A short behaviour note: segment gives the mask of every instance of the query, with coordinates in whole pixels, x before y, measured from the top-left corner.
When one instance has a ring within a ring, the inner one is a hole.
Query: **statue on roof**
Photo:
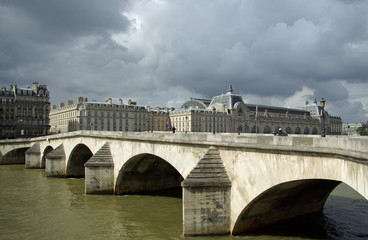
[[[229,86],[228,93],[233,93],[232,85],[230,83]]]

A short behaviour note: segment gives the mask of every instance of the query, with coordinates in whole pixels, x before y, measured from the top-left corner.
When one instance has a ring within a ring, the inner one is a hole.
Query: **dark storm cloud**
[[[368,87],[368,32],[368,5],[367,1],[323,0],[288,0],[272,1],[250,0],[208,1],[155,0],[123,1],[76,0],[52,1],[0,0],[0,78],[2,85],[30,85],[32,81],[48,84],[54,104],[84,95],[90,99],[103,100],[110,97],[135,99],[140,104],[145,105],[177,107],[191,97],[209,98],[227,91],[228,84],[232,83],[235,92],[243,95],[251,103],[277,103],[295,107],[301,107],[306,99],[326,97],[327,101],[327,110],[342,117],[344,121],[363,120],[367,119],[368,101],[364,94],[357,94],[360,88]]]
[[[118,52],[124,48],[112,42],[110,38],[110,33],[126,31],[130,23],[120,12],[127,4],[122,1],[104,1],[104,5],[99,1],[73,1],[69,0],[57,1],[40,0],[30,1],[2,1],[0,3],[0,47],[0,74],[2,84],[12,84],[16,83],[29,85],[34,81],[47,84],[55,91],[63,92],[63,86],[73,85],[77,82],[84,82],[81,87],[88,85],[94,81],[101,79],[90,72],[99,68],[106,62],[101,63],[101,52],[107,49],[107,53]],[[66,91],[63,96],[67,95],[76,91]],[[86,82],[86,76],[92,77]],[[81,88],[78,92],[84,92]],[[109,60],[104,58],[105,62]]]
[[[111,31],[125,31],[130,23],[118,12],[125,7],[124,1],[107,0],[102,2],[98,0],[65,0],[61,1],[55,0],[19,0],[15,1],[11,0],[2,0],[0,5],[5,6],[14,11],[17,16],[23,16],[36,25],[41,33],[38,38],[52,41],[63,40],[64,37],[96,34],[103,35]],[[31,31],[36,29],[29,29]]]

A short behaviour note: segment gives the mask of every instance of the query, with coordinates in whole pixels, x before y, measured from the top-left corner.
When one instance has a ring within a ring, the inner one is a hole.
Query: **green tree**
[[[368,136],[368,131],[366,127],[360,127],[357,129],[357,133],[362,136]]]

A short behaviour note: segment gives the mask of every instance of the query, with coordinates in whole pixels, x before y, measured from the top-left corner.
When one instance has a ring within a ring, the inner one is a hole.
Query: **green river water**
[[[334,195],[346,195],[350,198],[331,197],[326,204],[323,221],[316,227],[325,229],[327,235],[300,237],[314,231],[315,226],[305,226],[305,233],[288,235],[288,231],[278,234],[260,234],[252,236],[211,236],[190,238],[182,236],[182,199],[173,197],[141,195],[124,196],[104,195],[84,195],[84,179],[45,178],[45,170],[35,169],[25,169],[24,165],[0,165],[0,239],[111,239],[162,239],[229,240],[240,239],[255,240],[272,239],[276,240],[287,239],[368,239],[368,206],[367,201],[345,187],[339,188]]]

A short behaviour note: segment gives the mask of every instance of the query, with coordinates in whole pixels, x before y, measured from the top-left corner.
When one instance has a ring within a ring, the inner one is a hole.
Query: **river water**
[[[84,195],[84,179],[45,178],[45,170],[39,169],[25,169],[24,165],[0,165],[0,239],[104,239],[172,239],[221,240],[262,240],[269,239],[274,240],[289,239],[368,239],[368,201],[349,189],[346,185],[339,187],[328,200],[325,206],[324,217],[314,225],[305,225],[304,232],[299,233],[284,231],[280,234],[261,233],[257,235],[236,237],[232,236],[184,238],[182,234],[182,198],[142,195],[125,196],[101,195]],[[316,229],[323,229],[324,233],[316,236],[302,237]]]

